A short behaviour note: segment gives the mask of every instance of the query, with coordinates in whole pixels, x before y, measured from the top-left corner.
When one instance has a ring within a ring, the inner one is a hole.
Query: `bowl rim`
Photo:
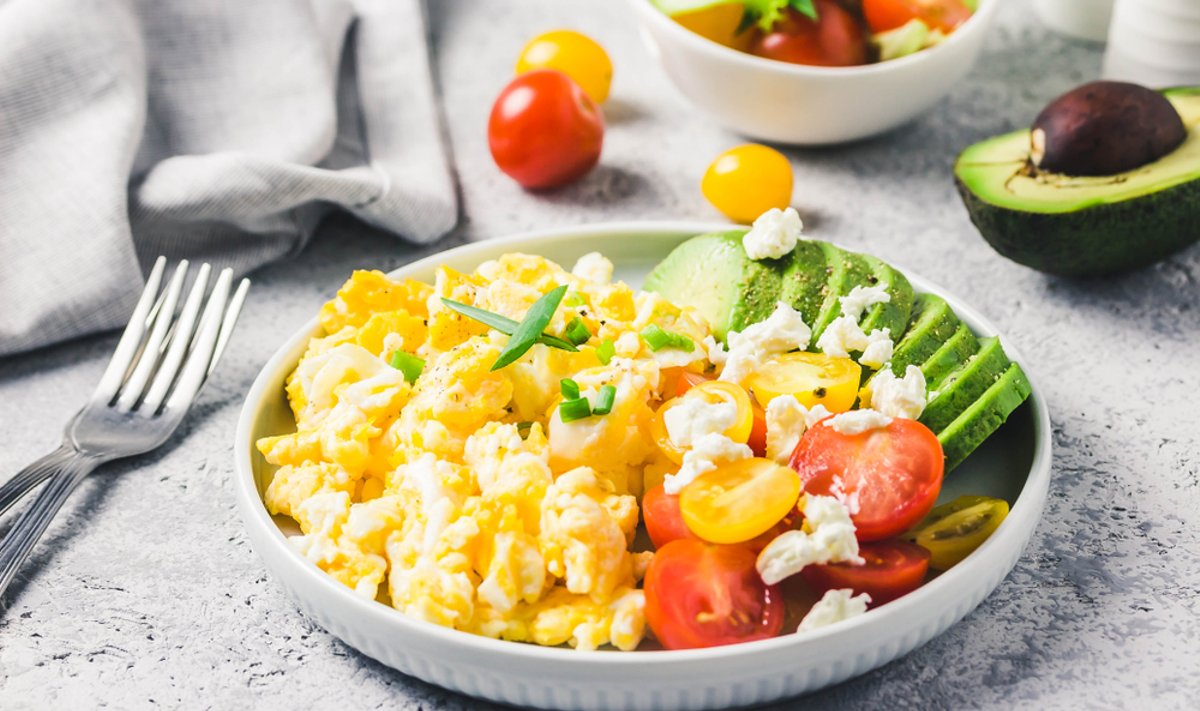
[[[896,71],[928,61],[934,56],[940,56],[945,48],[967,42],[964,36],[983,32],[1001,3],[1000,0],[980,0],[980,5],[964,23],[940,43],[903,57],[861,65],[831,67],[796,64],[761,57],[726,46],[688,30],[654,6],[652,0],[625,0],[645,22],[653,24],[699,51],[711,53],[717,57],[753,69],[764,70],[791,77],[845,77],[878,75]]]
[[[307,584],[314,585],[372,624],[397,628],[405,635],[424,636],[441,644],[466,647],[483,654],[495,652],[523,658],[525,662],[546,664],[626,666],[647,664],[688,664],[823,644],[829,637],[845,635],[888,617],[903,617],[942,588],[983,575],[995,556],[973,554],[920,589],[849,620],[800,635],[784,634],[773,638],[711,648],[682,650],[581,650],[494,639],[413,618],[396,609],[358,595],[299,554],[269,515],[255,482],[252,458],[259,455],[251,437],[260,403],[279,394],[266,391],[279,371],[295,367],[288,357],[314,334],[318,325],[315,315],[274,352],[259,372],[248,391],[237,422],[233,446],[235,498],[250,539],[268,541],[301,571]],[[1023,550],[1041,516],[1051,477],[1052,441],[1050,416],[1036,379],[1018,348],[1007,343],[1004,348],[1012,361],[1020,363],[1032,387],[1028,401],[1033,408],[1034,454],[1025,484],[1013,502],[1009,516],[976,552],[1001,550],[1007,543]],[[461,257],[548,240],[579,241],[606,237],[657,234],[656,239],[737,228],[729,223],[690,221],[651,220],[593,223],[535,230],[458,246],[403,265],[388,274],[420,270],[435,266],[449,255]],[[951,301],[957,313],[978,332],[991,336],[999,333],[992,323],[954,294],[897,263],[888,262],[901,269],[919,291],[932,291]],[[266,555],[256,550],[266,563]]]

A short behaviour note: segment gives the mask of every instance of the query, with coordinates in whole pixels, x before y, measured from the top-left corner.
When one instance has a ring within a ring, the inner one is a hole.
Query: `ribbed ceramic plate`
[[[946,479],[942,500],[968,493],[1002,497],[1013,503],[1010,515],[984,545],[963,562],[911,594],[851,620],[810,633],[718,648],[686,651],[586,652],[493,640],[414,620],[383,604],[361,598],[319,570],[289,546],[280,525],[268,513],[260,496],[273,472],[253,446],[259,437],[290,431],[295,427],[283,393],[284,381],[318,327],[314,317],[274,354],[252,385],[240,417],[234,445],[236,495],[249,538],[271,572],[302,610],[332,633],[370,657],[415,677],[465,694],[524,707],[571,709],[713,709],[756,704],[802,694],[864,673],[910,651],[947,629],[979,604],[1013,568],[1039,520],[1047,494],[1051,456],[1050,420],[1035,380],[1033,394],[987,442]],[[514,251],[540,254],[569,267],[581,255],[598,249],[615,262],[618,278],[634,285],[676,245],[693,235],[729,225],[665,222],[605,224],[531,233],[459,247],[398,269],[393,276],[431,281],[439,263],[467,272],[483,261]],[[916,290],[941,295],[980,337],[997,331],[974,309],[920,276],[906,272]],[[1005,351],[1029,371],[1015,344],[1005,339]]]

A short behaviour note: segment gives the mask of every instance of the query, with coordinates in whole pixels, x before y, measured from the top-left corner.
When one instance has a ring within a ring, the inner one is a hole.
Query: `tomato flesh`
[[[647,490],[643,496],[642,505],[642,515],[646,530],[656,549],[660,549],[673,540],[684,539],[700,540],[686,525],[680,512],[679,496],[667,494],[662,484]]]
[[[986,541],[1005,519],[1009,511],[1009,504],[1001,499],[983,496],[961,496],[953,501],[936,507],[920,523],[917,527],[905,534],[904,538],[931,552],[930,566],[937,570],[946,570],[960,562]]]
[[[947,33],[951,32],[973,15],[971,9],[960,0],[863,0],[863,12],[868,24],[873,32],[879,33],[900,27],[913,19],[919,19],[931,28],[939,29]]]
[[[524,187],[530,189],[542,189],[560,186],[582,177],[598,162],[603,141],[604,123],[600,109],[573,80],[560,71],[545,69],[528,72],[515,78],[501,93],[493,106],[488,125],[489,148],[498,167]]]
[[[794,509],[800,490],[800,480],[792,470],[767,459],[751,458],[722,465],[699,476],[682,490],[679,500],[683,520],[689,529],[702,539],[716,543],[740,543],[764,534],[781,521]]]
[[[678,465],[682,463],[686,448],[678,444],[671,438],[666,425],[666,414],[679,405],[687,398],[700,398],[709,404],[732,403],[736,410],[735,421],[723,434],[735,442],[745,443],[752,432],[754,419],[753,404],[748,392],[738,385],[726,381],[706,380],[686,389],[685,394],[667,401],[660,406],[651,422],[650,433],[662,452]]]
[[[859,554],[866,562],[862,565],[839,563],[806,566],[802,572],[803,577],[815,589],[822,592],[832,589],[851,588],[855,594],[866,593],[870,595],[872,607],[891,601],[916,589],[923,583],[929,568],[930,553],[922,547],[900,540],[887,540],[861,544]]]
[[[815,21],[790,8],[784,19],[776,24],[772,30],[756,39],[751,47],[751,53],[767,58],[797,64],[823,66],[854,66],[868,63],[866,35],[857,18],[834,0],[814,0],[819,19]]]
[[[756,555],[746,547],[734,545],[717,546],[693,540],[674,540],[657,552],[647,571],[644,581],[646,620],[657,639],[668,649],[685,649],[718,646],[774,637],[781,631],[785,612],[782,596],[777,588],[763,583],[755,567]]]
[[[850,358],[838,358],[819,353],[795,352],[776,356],[748,378],[746,383],[760,405],[765,408],[773,399],[782,395],[793,395],[801,405],[811,409],[817,405],[823,405],[831,412],[836,413],[850,410],[857,398],[862,372],[861,366]]]
[[[842,434],[828,425],[829,419],[805,432],[789,463],[800,475],[805,493],[837,497],[847,504],[860,541],[880,540],[905,532],[930,512],[940,492],[944,470],[944,456],[938,439],[927,427],[913,420],[896,418],[888,426],[853,435]]]

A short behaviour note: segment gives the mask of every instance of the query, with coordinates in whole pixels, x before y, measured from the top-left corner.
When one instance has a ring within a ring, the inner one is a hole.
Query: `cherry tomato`
[[[755,567],[756,555],[744,546],[717,546],[694,540],[674,540],[660,549],[649,566],[644,579],[646,621],[658,640],[668,649],[685,649],[717,646],[774,637],[781,631],[785,613],[784,602],[778,588],[763,583]]]
[[[748,51],[755,35],[752,30],[739,31],[745,7],[740,3],[727,3],[688,12],[671,15],[672,19],[691,31],[715,42],[744,52]]]
[[[647,490],[643,496],[642,505],[642,515],[646,530],[656,549],[660,549],[673,540],[684,539],[700,540],[684,523],[680,509],[679,496],[667,494],[661,484]]]
[[[700,373],[689,371],[684,371],[679,374],[676,384],[675,393],[677,397],[682,396],[695,386],[708,381],[713,380],[713,378]]]
[[[863,12],[868,24],[873,32],[878,33],[897,28],[914,19],[919,19],[932,29],[939,29],[947,33],[951,32],[973,15],[971,9],[961,0],[862,0]]]
[[[870,595],[872,607],[891,601],[920,587],[928,571],[930,559],[930,553],[920,546],[900,540],[887,540],[861,544],[859,553],[866,561],[864,565],[841,563],[806,566],[801,574],[811,586],[822,593],[830,589],[850,588],[857,594],[865,592]]]
[[[757,144],[745,144],[728,150],[717,156],[708,168],[701,182],[702,193],[711,204],[733,221],[749,224],[770,208],[784,209],[790,204],[793,186],[793,174],[791,165],[787,158],[776,150]]]
[[[917,544],[931,553],[930,566],[937,570],[946,570],[955,565],[985,542],[1007,516],[1010,507],[1006,501],[984,496],[961,496],[953,501],[936,507],[912,530],[905,534],[904,538]]]
[[[753,426],[753,412],[752,403],[748,393],[741,386],[725,381],[709,380],[689,388],[686,395],[669,400],[661,405],[651,423],[651,434],[661,450],[674,462],[682,464],[685,448],[679,446],[670,438],[665,421],[665,415],[672,409],[678,406],[687,398],[701,398],[711,404],[725,402],[734,404],[736,409],[735,422],[723,433],[736,442],[745,443],[749,437]]]
[[[750,435],[746,443],[757,457],[765,457],[767,431],[765,411],[756,402],[753,407],[754,418]]]
[[[842,434],[826,424],[817,425],[805,432],[790,461],[791,467],[799,473],[806,493],[821,495],[835,495],[844,500],[852,500],[851,515],[860,541],[874,541],[897,535],[909,529],[931,511],[940,491],[944,468],[944,455],[936,436],[925,426],[913,420],[896,418],[888,426],[853,435]]]
[[[556,187],[577,179],[589,171],[599,160],[603,138],[604,125],[601,111],[574,81],[561,72],[553,70],[536,70],[516,77],[501,93],[493,107],[488,126],[489,148],[498,167],[524,187],[531,189]]]
[[[725,464],[702,474],[684,488],[679,497],[680,512],[687,528],[704,540],[716,543],[738,543],[750,540],[770,530],[792,511],[799,497],[801,481],[794,471],[763,458],[752,458]]]
[[[785,18],[769,32],[756,39],[750,49],[751,53],[767,58],[796,64],[826,66],[851,66],[867,64],[867,37],[857,18],[834,0],[814,0],[819,19],[815,21],[790,8]]]
[[[775,356],[763,367],[749,377],[746,383],[760,405],[765,407],[773,398],[786,394],[794,395],[800,404],[810,408],[822,403],[831,413],[848,411],[857,399],[861,376],[861,366],[850,358],[838,358],[819,353],[796,352]]]
[[[608,96],[613,72],[611,60],[601,45],[582,33],[570,30],[556,30],[539,35],[526,44],[518,57],[515,70],[518,75],[537,69],[553,69],[563,72],[577,83],[595,103],[602,104]]]

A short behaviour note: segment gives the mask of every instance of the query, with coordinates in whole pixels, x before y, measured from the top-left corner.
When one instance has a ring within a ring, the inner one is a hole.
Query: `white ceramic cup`
[[[1033,5],[1045,24],[1058,33],[1084,40],[1103,42],[1107,39],[1114,0],[1034,0]]]
[[[1134,82],[1156,88],[1200,84],[1200,0],[1116,0],[1103,71],[1105,78]]]

